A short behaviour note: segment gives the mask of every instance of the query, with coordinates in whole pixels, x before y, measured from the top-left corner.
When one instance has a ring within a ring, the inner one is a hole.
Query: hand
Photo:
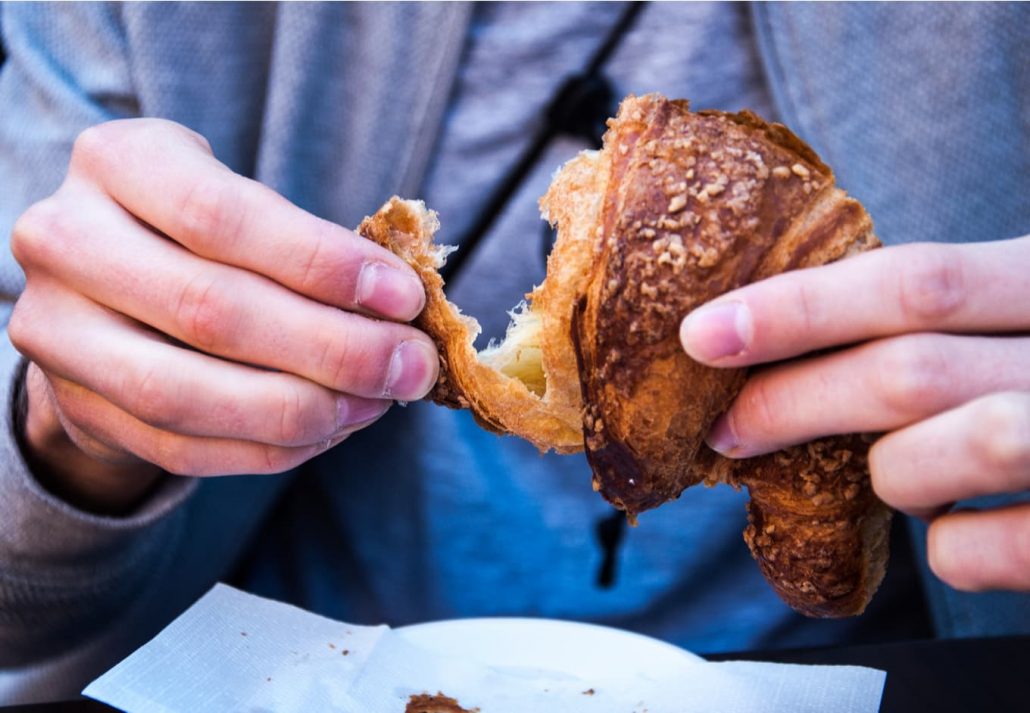
[[[31,452],[57,474],[62,487],[98,509],[122,508],[149,488],[160,471],[189,475],[281,472],[297,465],[379,418],[393,401],[421,399],[436,380],[437,356],[432,340],[412,327],[387,320],[409,321],[421,310],[425,297],[419,278],[397,257],[347,230],[306,213],[265,186],[235,174],[217,161],[204,138],[172,122],[143,119],[112,122],[85,131],[75,143],[66,180],[54,195],[33,206],[16,222],[11,249],[26,273],[26,289],[16,305],[8,330],[15,346],[30,359],[26,436]]]
[[[985,511],[948,511],[956,500],[990,494],[1030,491],[1030,236],[1015,240],[969,245],[914,245],[882,249],[827,266],[785,274],[728,293],[690,314],[681,325],[681,340],[690,357],[715,367],[739,367],[798,358],[754,372],[728,412],[716,421],[707,439],[714,449],[732,458],[758,455],[827,435],[860,432],[886,432],[868,454],[872,484],[881,499],[900,510],[929,519],[928,564],[939,577],[958,589],[1006,588],[1030,591],[1030,503]],[[810,354],[835,346],[837,351]]]

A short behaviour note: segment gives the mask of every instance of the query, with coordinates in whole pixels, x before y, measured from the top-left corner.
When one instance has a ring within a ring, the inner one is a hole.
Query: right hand
[[[301,210],[265,186],[235,174],[216,160],[204,138],[179,125],[154,118],[106,123],[85,131],[74,144],[67,178],[55,194],[26,210],[12,230],[12,251],[26,273],[26,286],[8,325],[13,344],[31,361],[26,382],[29,404],[24,434],[32,456],[46,466],[62,491],[98,510],[125,508],[144,493],[163,472],[192,476],[280,472],[298,465],[379,418],[394,400],[418,400],[436,381],[438,362],[433,341],[414,328],[397,322],[414,319],[424,304],[424,290],[414,271],[391,253],[343,228]]]

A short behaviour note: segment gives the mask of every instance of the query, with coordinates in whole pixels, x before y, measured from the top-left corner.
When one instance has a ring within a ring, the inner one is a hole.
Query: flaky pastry
[[[596,490],[631,517],[676,497],[690,485],[723,483],[747,487],[750,495],[745,541],[774,589],[795,609],[811,616],[843,616],[862,612],[885,573],[890,512],[872,493],[866,463],[868,439],[860,435],[829,438],[762,457],[738,461],[722,458],[703,445],[704,434],[738,394],[746,375],[743,369],[711,369],[689,359],[679,345],[678,324],[692,309],[732,289],[784,271],[824,264],[879,245],[863,207],[835,186],[832,172],[811,149],[782,125],[767,123],[752,113],[690,112],[687,103],[653,95],[624,99],[599,151],[584,152],[561,168],[540,204],[544,215],[559,231],[544,283],[527,295],[528,304],[515,313],[504,342],[479,353],[472,347],[479,325],[446,299],[439,273],[448,249],[433,244],[437,218],[419,202],[394,198],[360,225],[359,232],[403,257],[418,273],[426,286],[427,306],[414,323],[437,341],[441,374],[430,398],[447,406],[470,409],[479,423],[492,431],[520,435],[541,449],[569,453],[586,449]]]

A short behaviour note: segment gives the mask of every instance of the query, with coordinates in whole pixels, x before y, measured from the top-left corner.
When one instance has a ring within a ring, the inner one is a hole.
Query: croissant
[[[677,334],[681,319],[694,308],[729,290],[784,271],[824,264],[879,245],[863,206],[835,186],[832,172],[811,149],[782,125],[767,123],[752,113],[690,112],[688,102],[652,95],[625,98],[605,135],[603,150],[583,152],[561,168],[541,202],[542,213],[559,231],[544,280],[513,313],[505,340],[478,353],[472,346],[480,326],[446,299],[439,273],[449,249],[432,243],[438,220],[422,203],[393,198],[358,227],[359,233],[404,257],[426,284],[427,304],[415,323],[438,343],[441,375],[429,398],[453,408],[468,408],[484,428],[525,438],[541,449],[569,453],[586,450],[595,489],[631,518],[674,498],[690,485],[723,483],[748,489],[750,499],[744,539],[772,587],[795,610],[811,616],[831,617],[861,614],[885,574],[890,512],[872,493],[866,462],[869,438],[861,435],[828,438],[761,457],[734,462],[704,447],[703,438],[716,417],[730,406],[747,376],[744,369],[713,369],[694,362],[682,351]]]

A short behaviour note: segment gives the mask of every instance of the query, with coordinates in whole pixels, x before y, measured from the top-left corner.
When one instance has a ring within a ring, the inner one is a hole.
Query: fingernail
[[[389,408],[391,402],[379,399],[364,399],[359,397],[343,395],[337,398],[336,404],[337,408],[336,430],[332,437],[338,436],[343,432],[351,430],[355,427],[378,418]]]
[[[438,358],[434,349],[420,340],[403,341],[395,350],[389,364],[385,397],[400,400],[417,400],[426,395],[436,381],[438,372]]]
[[[358,305],[388,317],[409,320],[417,316],[424,306],[425,294],[422,283],[415,277],[405,272],[382,263],[373,262],[362,265],[358,278],[355,299]]]
[[[749,344],[753,333],[752,317],[749,309],[742,302],[730,301],[703,306],[685,317],[681,327],[681,341],[684,348],[691,357],[702,362],[711,362],[724,358],[741,354]]]
[[[738,448],[739,444],[731,426],[730,421],[727,415],[723,414],[714,422],[705,439],[709,447],[723,455],[731,455],[734,450]]]

